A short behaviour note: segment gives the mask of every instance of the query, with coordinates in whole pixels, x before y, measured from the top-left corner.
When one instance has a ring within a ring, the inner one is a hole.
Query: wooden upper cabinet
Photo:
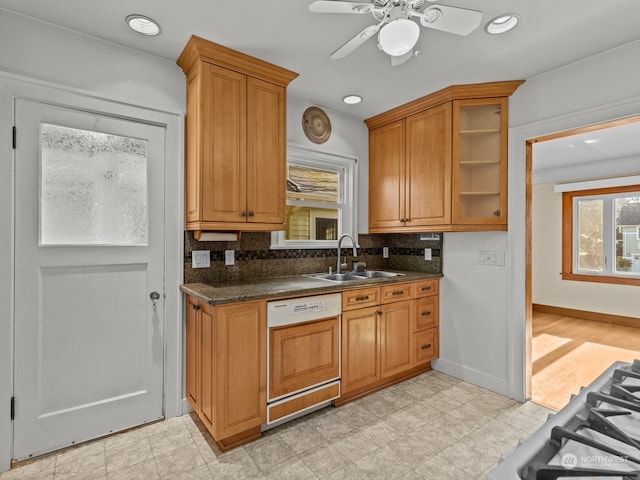
[[[453,202],[454,224],[494,224],[507,225],[507,110],[508,106],[506,98],[492,99],[454,100],[453,133]]]
[[[372,233],[379,229],[391,229],[402,228],[405,208],[405,120],[402,119],[371,131],[369,138],[369,226]]]
[[[523,81],[511,81],[469,85],[451,86],[366,120],[369,131],[369,233],[449,231],[507,230],[507,99]]]
[[[411,227],[447,224],[451,222],[451,205],[448,200],[451,194],[451,121],[452,115],[450,103],[446,103],[406,118],[407,135],[406,174],[407,203],[406,212],[406,226]]]
[[[263,231],[284,229],[286,176],[286,86],[298,75],[293,72],[200,38],[192,36],[177,62],[187,76],[185,204],[186,229],[197,231]]]
[[[407,228],[450,223],[450,203],[444,198],[450,198],[451,178],[451,107],[448,103],[388,124],[370,131],[369,182],[369,225],[371,233],[378,231],[406,231]]]
[[[271,83],[249,77],[247,87],[248,108],[247,131],[249,139],[247,146],[247,208],[249,213],[247,220],[252,223],[282,224],[284,222],[286,183],[286,96],[285,89]]]

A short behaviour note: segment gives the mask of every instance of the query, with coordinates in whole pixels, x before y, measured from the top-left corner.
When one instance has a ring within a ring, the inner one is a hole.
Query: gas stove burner
[[[631,363],[616,362],[587,387],[583,388],[563,409],[553,416],[529,438],[521,443],[489,473],[489,480],[550,480],[574,478],[599,479],[640,480],[640,359]]]

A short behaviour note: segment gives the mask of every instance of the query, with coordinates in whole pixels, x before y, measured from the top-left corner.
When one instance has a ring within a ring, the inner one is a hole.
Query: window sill
[[[633,278],[618,276],[590,275],[567,273],[562,273],[562,280],[580,281],[602,283],[606,283],[622,285],[631,285],[640,286],[640,278]]]

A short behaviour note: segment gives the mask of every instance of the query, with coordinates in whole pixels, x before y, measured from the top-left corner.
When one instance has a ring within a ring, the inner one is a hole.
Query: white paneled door
[[[16,148],[15,153],[15,366],[14,385],[15,407],[13,459],[21,460],[163,417],[164,194],[165,127],[23,99],[15,99]]]

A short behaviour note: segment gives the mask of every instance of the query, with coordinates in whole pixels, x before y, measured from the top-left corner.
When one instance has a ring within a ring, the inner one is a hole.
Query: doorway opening
[[[568,217],[562,190],[596,190],[623,184],[640,187],[640,170],[637,166],[640,150],[640,115],[556,133],[527,140],[526,151],[526,173],[525,325],[528,342],[526,349],[527,396],[536,403],[558,410],[568,403],[572,394],[578,393],[581,386],[589,384],[614,361],[629,361],[640,356],[640,322],[637,290],[640,279],[632,274],[605,279],[595,266],[581,278],[572,269],[573,264],[566,261],[567,252],[574,248],[576,255],[585,254],[584,246],[572,243],[575,230],[571,230],[575,218]],[[617,254],[616,244],[632,226],[623,225],[619,208],[608,213],[614,223],[608,244],[593,247],[602,250],[603,263],[611,265]],[[640,204],[640,199],[630,194],[623,195],[625,204]],[[585,238],[593,240],[595,233],[578,231]],[[640,248],[640,238],[634,247]]]

